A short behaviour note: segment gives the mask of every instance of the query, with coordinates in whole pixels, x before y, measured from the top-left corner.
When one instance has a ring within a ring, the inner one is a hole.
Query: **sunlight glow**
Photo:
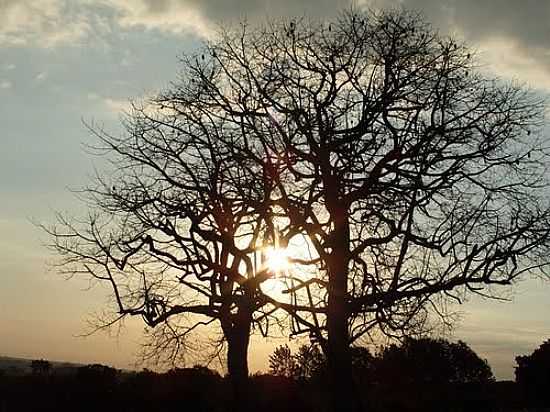
[[[282,272],[287,271],[290,266],[289,257],[287,249],[277,248],[267,248],[264,252],[265,261],[264,264],[267,269],[276,274]]]

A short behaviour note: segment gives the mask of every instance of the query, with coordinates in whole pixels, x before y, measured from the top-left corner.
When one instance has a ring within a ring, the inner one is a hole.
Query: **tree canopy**
[[[517,365],[515,369],[515,374],[516,382],[522,387],[530,402],[547,404],[550,399],[547,389],[550,382],[550,340],[546,340],[530,354],[516,357],[516,361]]]
[[[494,377],[487,361],[482,359],[463,341],[451,342],[441,339],[427,338],[415,339],[409,338],[404,341],[402,345],[391,345],[382,351],[377,368],[377,379],[393,383],[398,386],[430,384],[451,384],[484,383],[494,381]]]

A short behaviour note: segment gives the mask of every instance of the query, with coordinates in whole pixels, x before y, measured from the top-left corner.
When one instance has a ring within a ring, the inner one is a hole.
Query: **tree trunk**
[[[329,381],[331,385],[333,411],[355,412],[359,410],[359,404],[354,386],[352,371],[352,364],[348,324],[349,319],[348,296],[347,286],[350,239],[349,224],[346,211],[335,207],[331,212],[331,217],[334,224],[334,229],[331,235],[332,241],[331,246],[332,250],[328,264],[329,272],[329,290],[327,314],[328,349]]]
[[[327,354],[332,395],[332,408],[334,412],[339,411],[354,412],[358,410],[358,402],[354,388],[354,384],[352,374],[352,366],[351,353],[349,344],[348,317],[345,294],[341,294],[345,289],[342,288],[342,279],[329,279],[329,286],[331,290],[328,300],[327,325],[328,333],[328,352]]]
[[[239,309],[238,313],[234,316],[234,320],[230,331],[226,332],[226,336],[228,344],[227,359],[227,364],[229,377],[233,395],[233,411],[247,411],[251,409],[248,374],[248,361],[247,356],[250,336],[251,322],[252,317],[250,312],[243,309]]]

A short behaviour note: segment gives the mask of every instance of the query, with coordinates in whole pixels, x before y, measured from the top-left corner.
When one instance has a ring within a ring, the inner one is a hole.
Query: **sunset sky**
[[[340,0],[0,0],[0,355],[109,364],[123,368],[133,367],[143,327],[138,320],[128,322],[116,337],[100,333],[86,338],[78,337],[88,331],[86,320],[93,312],[101,310],[106,300],[106,290],[76,279],[66,281],[47,265],[55,258],[42,244],[49,240],[31,222],[54,222],[53,210],[78,214],[81,206],[68,189],[84,186],[95,168],[102,169],[101,161],[89,155],[83,147],[93,140],[83,123],[93,121],[116,134],[120,131],[119,114],[127,108],[129,99],[139,99],[167,86],[179,74],[178,56],[191,51],[214,33],[218,24],[233,24],[246,17],[252,24],[273,17],[311,16],[317,18],[331,17],[351,3]],[[550,89],[550,2],[539,0],[356,0],[355,7],[374,7],[403,6],[421,11],[436,28],[464,40],[476,50],[482,70],[504,79],[522,82],[545,96]],[[509,302],[489,302],[474,298],[457,309],[463,314],[451,338],[464,340],[482,357],[487,359],[498,379],[512,379],[515,356],[529,353],[550,336],[550,282],[533,280],[520,283],[508,293]],[[256,340],[250,351],[251,372],[267,368],[267,357],[275,345],[286,343],[286,339]]]

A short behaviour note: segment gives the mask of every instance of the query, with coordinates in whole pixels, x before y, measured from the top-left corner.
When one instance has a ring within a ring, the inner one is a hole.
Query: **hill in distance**
[[[18,358],[16,357],[0,356],[0,373],[2,372],[9,375],[23,375],[30,374],[32,371],[31,364],[34,359]],[[84,366],[84,364],[74,363],[62,361],[49,361],[52,367],[53,371],[60,373],[69,373],[79,367]]]

